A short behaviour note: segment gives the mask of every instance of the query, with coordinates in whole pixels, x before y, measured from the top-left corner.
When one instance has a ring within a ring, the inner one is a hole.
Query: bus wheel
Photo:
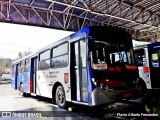
[[[142,96],[146,94],[147,92],[147,88],[145,83],[143,79],[140,79],[139,84],[140,91],[140,95],[142,95]]]
[[[65,109],[67,106],[66,97],[65,99],[65,94],[64,90],[62,86],[58,86],[56,90],[55,101],[56,99],[56,104],[61,108]]]

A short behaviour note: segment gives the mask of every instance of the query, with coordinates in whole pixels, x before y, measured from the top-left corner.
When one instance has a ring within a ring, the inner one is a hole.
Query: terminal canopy
[[[160,4],[159,0],[0,0],[0,21],[5,22],[24,24],[28,25],[32,25],[64,30],[76,31],[86,26],[99,26],[104,25],[116,26],[126,30],[127,31],[132,34],[133,39],[141,41],[146,41],[155,42],[160,40]]]

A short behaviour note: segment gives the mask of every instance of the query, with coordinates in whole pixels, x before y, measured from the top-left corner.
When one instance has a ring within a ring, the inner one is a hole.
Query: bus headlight
[[[108,88],[108,86],[104,84],[100,84],[100,88],[103,90],[107,90]]]

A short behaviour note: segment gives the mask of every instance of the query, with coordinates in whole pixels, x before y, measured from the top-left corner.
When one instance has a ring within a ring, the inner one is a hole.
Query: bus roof
[[[154,42],[156,43],[148,44],[148,49],[150,50],[156,48],[160,48],[160,42]]]
[[[136,49],[147,48],[147,44],[143,45],[139,45],[134,47],[134,49]]]

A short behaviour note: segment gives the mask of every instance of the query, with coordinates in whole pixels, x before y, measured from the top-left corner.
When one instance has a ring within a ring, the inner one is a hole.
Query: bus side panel
[[[150,68],[151,82],[152,87],[153,89],[155,88],[157,89],[158,88],[159,90],[160,86],[160,42],[156,42],[158,43],[149,44],[148,47],[149,56]]]
[[[145,81],[147,88],[147,89],[151,89],[151,82],[150,75],[150,71],[146,72],[144,72],[144,70],[146,67],[149,71],[148,67],[149,69],[149,63],[148,52],[147,48],[144,48],[145,53],[144,51],[145,54],[144,54],[146,61],[146,65],[144,66],[140,66],[138,67],[139,71],[139,74],[141,78]]]
[[[37,71],[37,75],[36,90],[37,95],[41,96],[46,97],[52,98],[52,90],[55,83],[57,82],[61,83],[63,87],[65,92],[66,98],[67,101],[71,101],[70,81],[66,83],[64,81],[65,74],[67,74],[67,77],[69,76],[69,69],[68,67],[64,67],[64,68],[51,69],[42,71]],[[69,80],[70,78],[66,78]]]
[[[16,77],[15,76],[17,75],[13,74],[12,73],[11,83],[11,87],[14,89],[16,89],[16,82],[17,84]]]
[[[47,74],[45,73],[49,70],[44,70],[46,71],[37,71],[37,82],[36,87],[37,95],[41,96],[46,97],[52,98],[52,95],[49,89],[49,86],[46,79]]]
[[[18,71],[19,73],[19,67],[18,69],[19,64],[14,65],[15,69],[14,67],[14,72],[13,72],[11,80],[11,83],[12,89],[13,87],[16,91],[18,88],[18,79],[19,81],[18,77],[19,78],[18,74],[19,76]]]
[[[30,93],[31,93],[35,92],[33,90],[34,85],[33,87],[33,79],[34,81],[33,76],[33,64],[32,66],[33,63],[31,61],[29,76],[30,74],[30,80],[29,78],[30,82],[29,81],[30,85],[29,83],[30,89]]]
[[[14,65],[14,71],[13,69],[12,73],[13,71],[11,81],[11,86],[13,89],[17,89],[17,81],[18,73],[18,69],[17,65]]]
[[[24,83],[23,84],[23,88],[24,92],[29,93],[30,93],[30,86],[29,73],[27,72],[23,73],[21,73],[20,76],[20,82]]]
[[[139,68],[138,66],[140,78],[141,77],[144,81],[146,83],[147,89],[152,89],[151,84],[150,73],[146,74],[144,73],[144,65],[143,68],[141,65]],[[145,67],[149,67],[147,66],[145,66]]]

